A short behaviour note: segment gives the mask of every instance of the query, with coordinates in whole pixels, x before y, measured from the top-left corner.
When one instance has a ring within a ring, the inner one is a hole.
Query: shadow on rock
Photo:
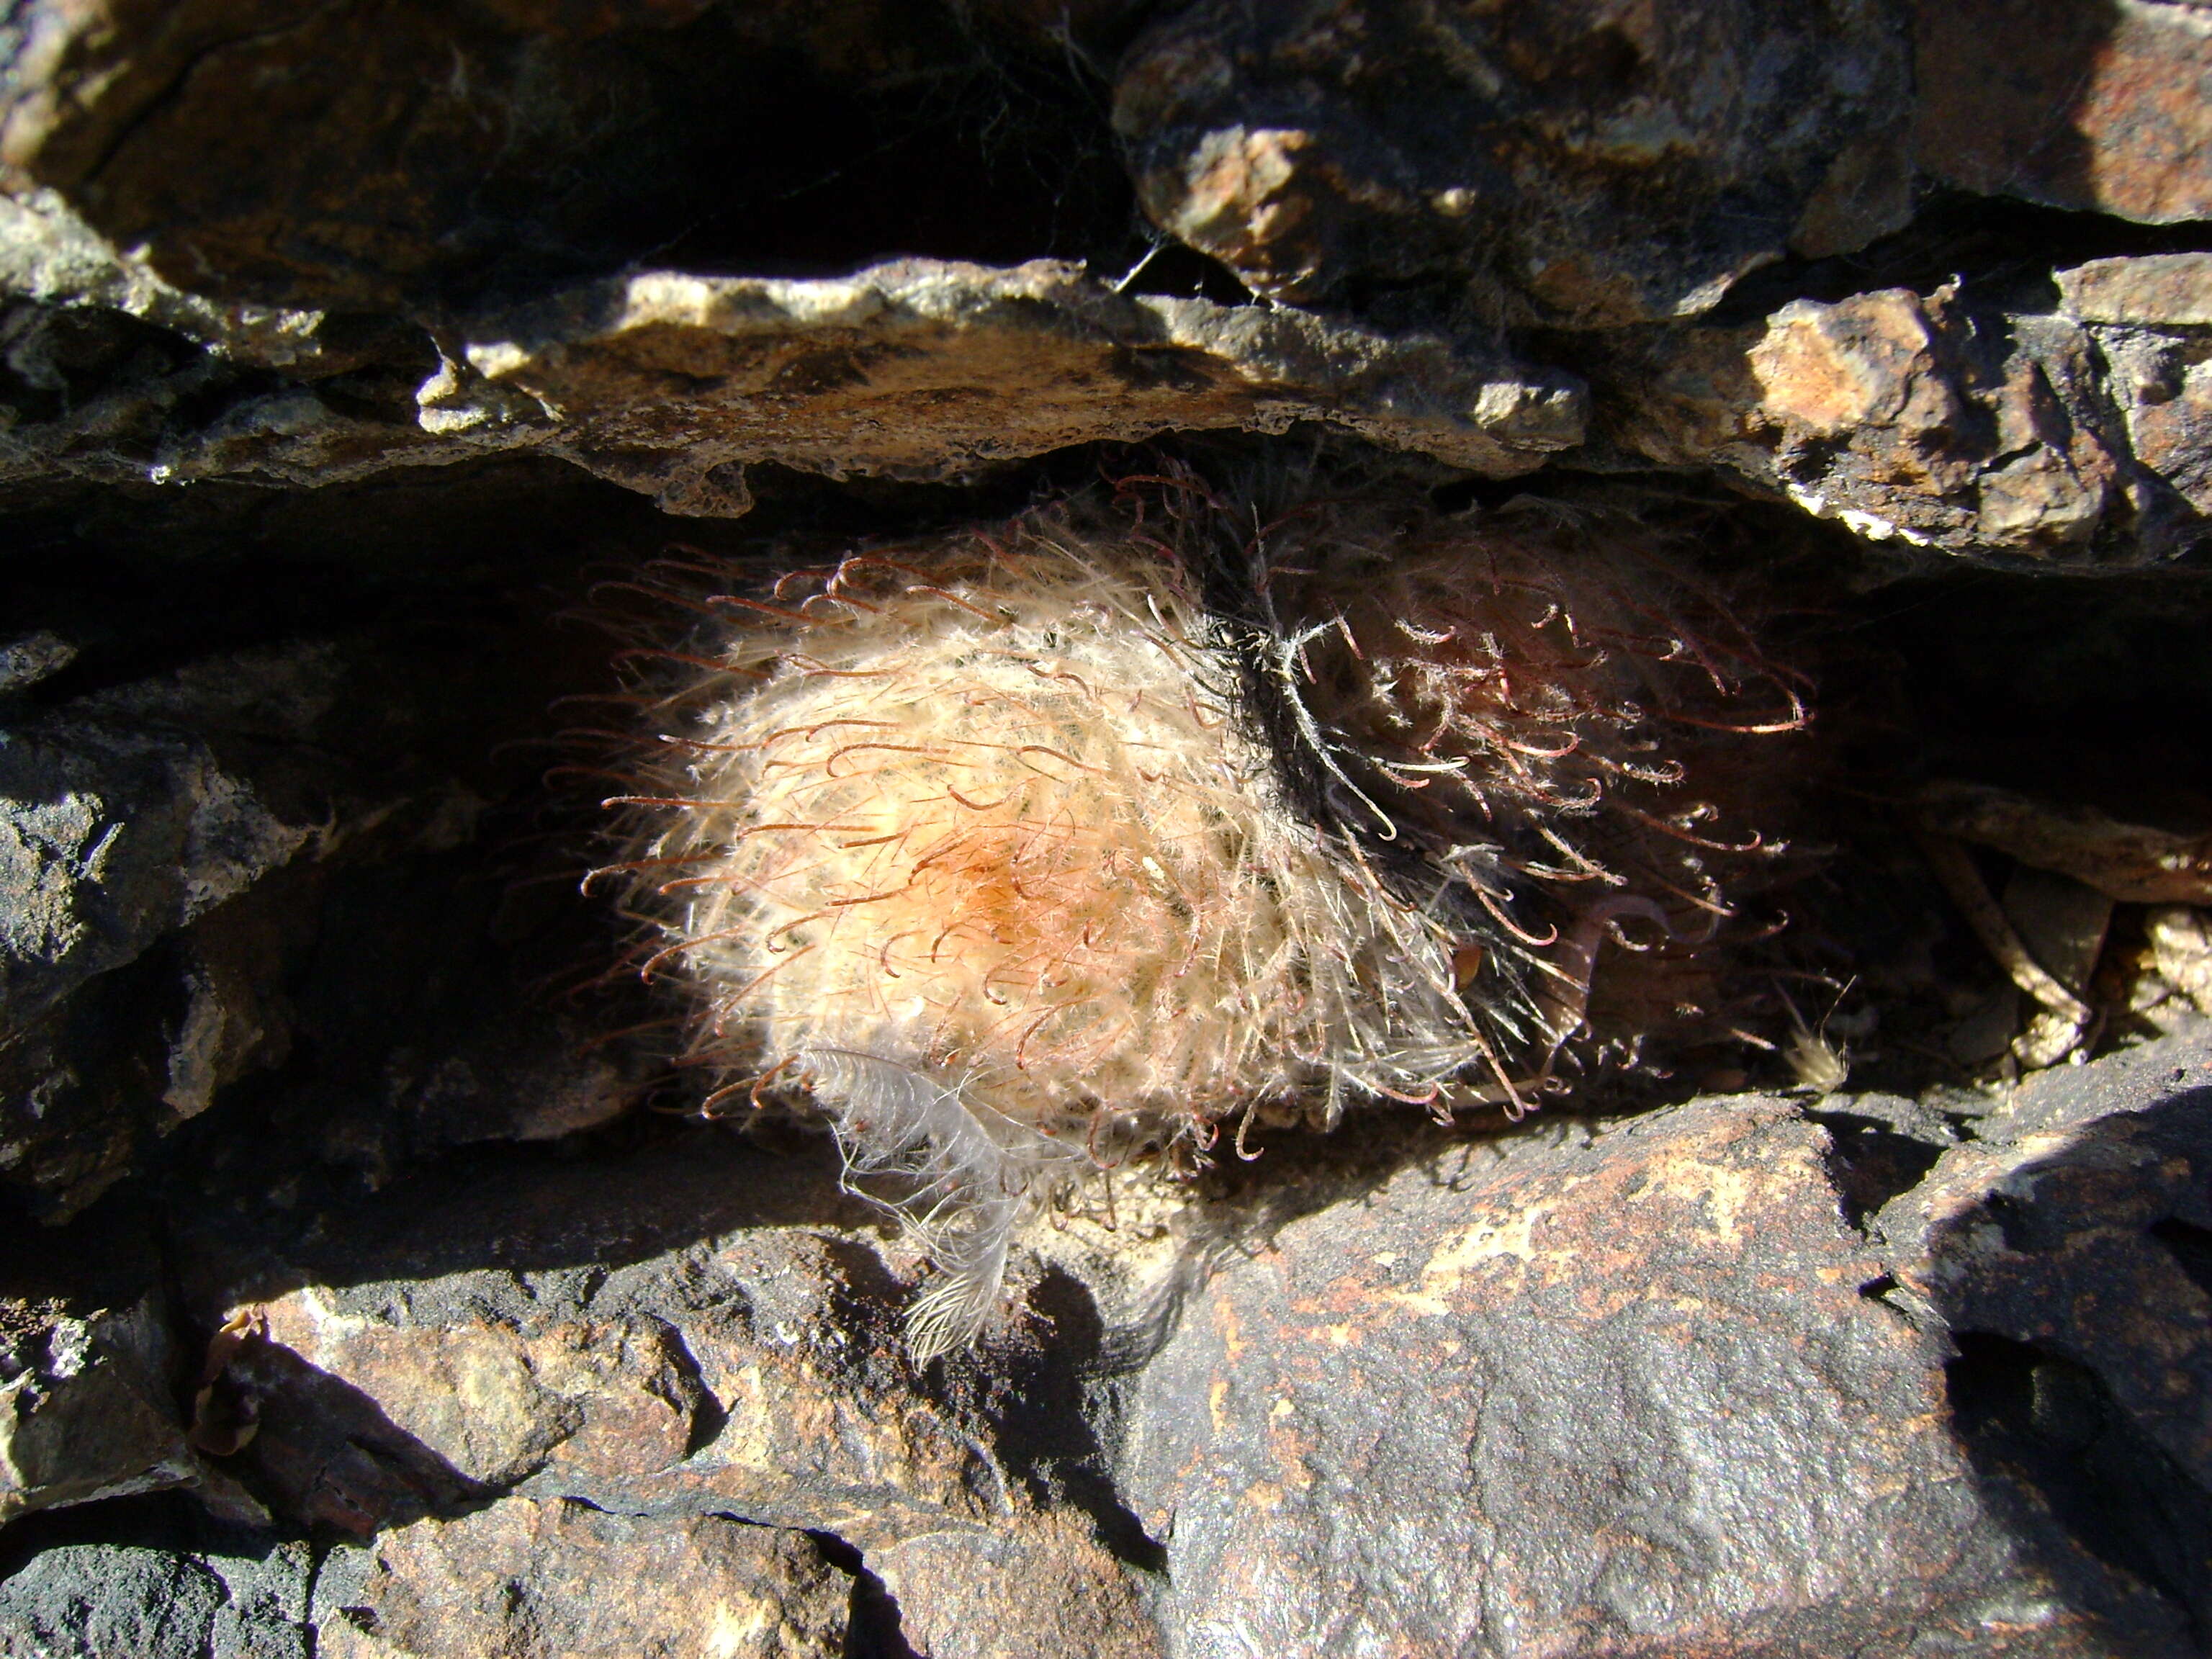
[[[491,1490],[459,1471],[431,1448],[392,1423],[370,1395],[310,1364],[286,1346],[260,1338],[246,1342],[202,1398],[197,1437],[205,1445],[234,1449],[234,1468],[284,1512],[306,1524],[360,1537],[434,1515],[453,1516],[489,1501]]]
[[[2200,1086],[2067,1130],[2055,1109],[2049,1127],[2027,1127],[2016,1144],[2028,1155],[1990,1178],[1953,1183],[1919,1265],[1901,1276],[1948,1324],[1959,1351],[1947,1370],[1954,1422],[1991,1509],[2008,1519],[2068,1595],[2110,1615],[2110,1575],[2082,1570],[2092,1560],[2152,1592],[2188,1625],[2198,1649],[2212,1647],[2212,1088]]]

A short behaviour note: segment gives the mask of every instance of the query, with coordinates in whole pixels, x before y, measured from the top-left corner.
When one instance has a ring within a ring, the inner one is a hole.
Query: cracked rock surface
[[[1765,1651],[1871,1644],[1877,1650],[1981,1652],[1992,1620],[2014,1625],[2021,1651],[2188,1650],[2208,1557],[2197,1437],[2211,1377],[2193,1343],[2148,1352],[2149,1326],[2204,1293],[2160,1243],[2159,1225],[2187,1229],[2206,1163],[2207,1047],[2202,1036],[2040,1080],[1938,1153],[1927,1176],[1859,1227],[1838,1206],[1833,1168],[1881,1103],[1834,1098],[1813,1113],[1780,1102],[1718,1098],[1607,1128],[1453,1151],[1285,1226],[1268,1255],[1226,1270],[1208,1287],[1140,1384],[1131,1496],[1168,1551],[1175,1616],[1194,1650],[1358,1653],[1419,1631],[1418,1652]],[[2043,1367],[2069,1380],[2081,1417],[2063,1428],[2007,1416]],[[2140,1168],[2163,1157],[2166,1181],[2117,1212],[2093,1195],[2099,1172]],[[1978,1236],[1976,1212],[2027,1190],[2045,1232]],[[2008,1461],[2008,1432],[2064,1471],[2056,1497]],[[2156,1506],[2116,1539],[2090,1517],[2141,1499]],[[2068,1435],[2125,1443],[2135,1461],[2105,1462]],[[1962,1437],[1951,1425],[1963,1389],[1977,1414]]]
[[[2001,1622],[2011,1651],[2192,1653],[2212,1550],[2203,1426],[2212,1369],[2202,1334],[2212,1149],[2212,1036],[2202,1026],[2026,1084],[1970,1122],[1886,1096],[1712,1097],[1643,1117],[1470,1142],[1405,1136],[1391,1155],[1303,1165],[1192,1289],[1166,1339],[1132,1347],[1128,1291],[1066,1255],[1033,1275],[1024,1322],[982,1354],[917,1374],[894,1343],[896,1284],[915,1266],[844,1196],[818,1148],[766,1152],[706,1132],[623,1158],[444,1168],[331,1208],[215,1202],[175,1246],[190,1266],[179,1313],[198,1329],[251,1304],[267,1322],[227,1355],[191,1455],[149,1442],[139,1484],[198,1480],[203,1500],[268,1508],[226,1522],[227,1568],[203,1545],[143,1540],[211,1526],[177,1497],[78,1512],[0,1587],[0,1607],[28,1630],[53,1619],[70,1574],[167,1575],[184,1625],[248,1621],[312,1559],[318,1652],[500,1651],[616,1652],[655,1632],[685,1653],[737,1629],[762,1652],[837,1652],[848,1628],[927,1653],[1045,1653],[1073,1632],[1092,1652],[1364,1651],[1382,1640],[1417,1654],[1821,1649],[1982,1653]],[[215,1421],[258,1429],[234,1452],[204,1432]]]

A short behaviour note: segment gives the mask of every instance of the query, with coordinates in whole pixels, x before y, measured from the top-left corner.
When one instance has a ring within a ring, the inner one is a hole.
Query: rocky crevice
[[[0,1654],[295,1655],[1271,1653],[2189,1653],[2212,1629],[2207,1169],[2212,809],[2203,568],[2212,507],[2212,58],[2200,6],[2166,0],[1465,7],[667,0],[259,0],[251,8],[31,3],[0,39]],[[1273,1130],[1194,1182],[1130,1183],[1026,1242],[1006,1320],[978,1351],[917,1370],[896,1324],[925,1268],[802,1127],[698,1122],[650,1037],[666,1010],[608,969],[623,925],[573,892],[599,821],[563,729],[605,722],[612,680],[594,587],[681,544],[715,559],[988,521],[1167,459],[1425,490],[1440,508],[1601,501],[1779,596],[1766,625],[1820,690],[1806,874],[1772,901],[1789,922],[1724,990],[1743,1030],[1504,1130],[1376,1112],[1331,1139]],[[2091,1018],[2058,1018],[1990,939],[2009,939]],[[1843,1074],[1791,1060],[1800,1025]]]

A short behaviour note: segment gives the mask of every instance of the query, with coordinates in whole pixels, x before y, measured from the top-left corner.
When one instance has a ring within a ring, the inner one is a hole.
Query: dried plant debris
[[[688,640],[635,649],[643,736],[624,744],[624,854],[598,875],[625,883],[646,975],[681,981],[693,1008],[683,1060],[714,1079],[708,1106],[811,1100],[835,1125],[853,1175],[897,1208],[943,1270],[909,1320],[921,1357],[967,1343],[990,1316],[1016,1225],[1091,1171],[1146,1152],[1200,1161],[1222,1129],[1301,1119],[1328,1127],[1362,1102],[1528,1109],[1594,1065],[1632,1063],[1650,1028],[1696,1012],[1674,970],[1741,926],[1731,884],[1768,880],[1781,848],[1764,830],[1807,713],[1799,688],[1765,663],[1732,614],[1625,520],[1540,506],[1454,519],[1401,498],[1258,509],[1181,472],[1124,483],[1113,503],[1067,503],[926,544],[864,550],[763,580],[705,559],[669,558],[617,587],[672,604],[695,623]],[[1659,990],[1593,998],[1626,959],[1638,959]]]
[[[1994,787],[1948,781],[1925,786],[1913,803],[1920,843],[1931,870],[2010,986],[2002,999],[1981,1006],[1952,1037],[1951,1053],[1967,1064],[1996,1062],[2001,1075],[2085,1059],[2113,1017],[2160,1023],[2156,1010],[2175,994],[2203,1006],[2212,1000],[2212,977],[2206,975],[2203,912],[2183,902],[2212,895],[2212,837],[2122,822],[2093,807],[2057,805]],[[2013,865],[1998,898],[1968,849],[1969,842],[2008,856]],[[2118,950],[2107,948],[2117,937],[2130,942]]]

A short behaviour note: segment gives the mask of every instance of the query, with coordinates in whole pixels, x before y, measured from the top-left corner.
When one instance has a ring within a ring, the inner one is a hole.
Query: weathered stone
[[[486,752],[517,729],[540,729],[547,688],[513,672],[513,635],[488,641],[462,630],[442,654],[387,635],[216,653],[46,706],[24,699],[0,748],[0,1173],[50,1221],[77,1212],[239,1079],[282,1066],[301,1040],[320,1047],[322,1092],[302,1105],[334,1142],[356,1135],[368,1168],[434,1146],[565,1135],[606,1121],[635,1097],[638,1057],[590,1048],[577,1012],[528,993],[547,964],[496,933],[499,889],[428,877],[473,839],[489,794],[535,779],[533,761],[499,765]],[[191,593],[191,605],[222,612],[219,593]],[[127,626],[171,626],[114,608]]]
[[[181,290],[153,271],[142,255],[126,255],[86,224],[57,191],[34,186],[18,196],[0,196],[0,289],[47,307],[106,308],[176,332],[202,345],[218,348],[228,357],[264,368],[327,368],[331,347],[319,334],[326,318],[321,313],[240,304],[222,305]],[[21,374],[25,355],[16,342],[9,364]]]
[[[1709,308],[1735,278],[1797,244],[1817,255],[1855,249],[1903,223],[1911,202],[1902,139],[1907,68],[1902,20],[1887,5],[1848,0],[1790,9],[1723,0],[1653,9],[1600,0],[1427,9],[1401,3],[1352,7],[1330,0],[1263,9],[1212,0],[1170,13],[1124,57],[1114,111],[1146,210],[1161,228],[1228,264],[1259,291],[1306,301],[1368,282],[1469,281],[1510,318],[1589,327],[1685,316]]]
[[[1018,1401],[1002,1398],[1020,1351],[962,1360],[941,1383],[917,1376],[898,1345],[897,1316],[905,1291],[880,1261],[870,1211],[842,1193],[825,1146],[783,1158],[706,1137],[634,1158],[503,1176],[499,1188],[399,1183],[383,1199],[314,1218],[293,1249],[252,1243],[258,1227],[218,1209],[191,1229],[191,1295],[209,1323],[238,1304],[266,1307],[269,1333],[229,1355],[205,1416],[238,1448],[224,1462],[286,1516],[362,1535],[459,1511],[502,1492],[664,1518],[714,1515],[836,1534],[869,1556],[927,1536],[895,1592],[913,1629],[964,1629],[964,1607],[990,1607],[1006,1651],[1053,1651],[1052,1631],[1143,1607],[1142,1578],[1095,1541],[1092,1519],[1053,1497],[1036,1465],[1049,1450],[1060,1483],[1085,1470],[1077,1407],[1050,1416],[1079,1351],[1036,1355]],[[963,1549],[1006,1570],[975,1578],[948,1565]],[[336,1247],[347,1271],[341,1284],[319,1279],[313,1260]],[[1143,1651],[1148,1626],[1101,1651]],[[307,1283],[264,1302],[261,1289]],[[1023,1587],[1058,1584],[1057,1601]]]
[[[107,1512],[105,1528],[88,1512],[79,1512],[83,1524],[64,1531],[0,1578],[0,1657],[15,1659],[311,1659],[315,1650],[309,1595],[317,1574],[316,1552],[307,1540],[216,1522],[174,1501],[161,1508],[126,1504]]]
[[[37,1191],[56,1217],[80,1209],[125,1170],[142,1138],[205,1109],[216,1088],[284,1053],[285,1018],[260,981],[272,958],[259,935],[268,920],[239,908],[239,896],[316,842],[316,827],[279,817],[250,782],[223,769],[210,747],[186,736],[67,720],[0,737],[0,1173]],[[191,936],[176,963],[139,961],[151,947],[182,932]]]
[[[1917,0],[1914,5],[1917,104],[1913,137],[1917,162],[1929,176],[1962,189],[2158,223],[2212,217],[2212,32],[2195,0],[2117,0],[2086,6],[2063,0]]]
[[[90,307],[17,306],[6,307],[0,325],[10,345],[0,381],[0,483],[34,483],[73,479],[123,484],[185,483],[217,477],[243,477],[301,486],[343,482],[398,466],[467,459],[467,448],[438,441],[416,426],[412,390],[436,356],[422,336],[395,326],[377,342],[374,360],[310,382],[270,387],[270,375],[187,335],[141,325],[125,313]]]
[[[247,783],[225,770],[205,744],[103,723],[74,720],[17,729],[0,749],[0,1006],[10,1027],[19,1028],[87,980],[133,959],[157,938],[191,924],[303,851],[313,838],[310,828],[279,820]]]
[[[1322,421],[1382,443],[1498,477],[1527,471],[1581,437],[1581,389],[1571,379],[1422,334],[1394,335],[1292,309],[1223,307],[1204,300],[1115,295],[1073,265],[1042,260],[1007,270],[916,260],[875,267],[849,279],[787,282],[654,274],[580,291],[472,328],[464,357],[421,393],[426,428],[486,443],[540,444],[678,513],[732,515],[745,508],[743,465],[762,459],[834,477],[948,477],[992,463],[1096,441],[1142,439],[1168,429],[1283,429],[1297,420]]]
[[[2212,1044],[2202,1022],[2180,1034],[2086,1066],[2038,1073],[1975,1125],[1975,1139],[1946,1151],[1923,1179],[1882,1207],[1874,1222],[1902,1308],[1950,1333],[1952,1409],[1986,1500],[2048,1555],[2060,1530],[2190,1614],[2200,1632],[2212,1607]]]
[[[2181,253],[2100,259],[2054,273],[2066,310],[2086,323],[2144,326],[2212,326],[2212,253]]]
[[[2212,425],[2177,427],[2165,449],[2114,418],[2110,342],[2065,313],[1994,313],[1966,305],[1948,288],[1929,295],[1887,289],[1834,302],[1793,301],[1759,325],[1618,336],[1592,372],[1620,443],[1667,465],[1720,465],[1866,537],[1972,556],[2014,556],[2051,561],[2148,563],[2171,559],[2204,538],[2206,524],[2185,497],[2212,460]]]
[[[1881,0],[1146,5],[1142,1],[23,0],[0,30],[0,481],[21,506],[0,662],[0,875],[4,1203],[75,1223],[10,1230],[0,1458],[0,1654],[267,1659],[336,1655],[1515,1653],[2182,1654],[2212,1630],[2212,1240],[2203,1036],[2160,985],[2179,1042],[2092,1060],[2008,1091],[1704,1100],[1635,1121],[1454,1141],[1384,1115],[1168,1193],[1121,1187],[1118,1228],[1058,1215],[1018,1253],[1009,1305],[979,1350],[917,1369],[898,1331],[921,1261],[845,1191],[827,1146],[621,1114],[670,1104],[647,1006],[561,1000],[619,949],[559,883],[509,884],[541,760],[491,762],[566,692],[605,690],[604,644],[538,637],[580,563],[650,556],[675,514],[734,519],[760,488],[774,533],[859,535],[1006,507],[1071,445],[1193,432],[1350,435],[1413,458],[1410,475],[1710,467],[1868,535],[1976,559],[2126,568],[2172,560],[2212,518],[2212,255],[2170,252],[2044,270],[2014,208],[1982,201],[1876,249],[1928,182],[2155,219],[2203,214],[2203,6]],[[2208,951],[2187,763],[2100,819],[2003,798],[1983,842],[2065,876],[2016,879],[2013,921],[2110,1023],[2117,953],[2203,1000]],[[2117,615],[2079,586],[2096,649],[1965,638],[1990,609],[1940,607],[1969,657],[2052,684],[2053,732],[2136,690]],[[1850,1037],[1866,1065],[1911,1072],[1918,1008],[1973,1000],[1924,937],[1905,968],[1872,950]],[[1228,260],[1267,300],[1182,246],[1143,264],[1097,92],[1118,77],[1122,134],[1157,223]],[[935,162],[963,98],[983,106],[1005,170]],[[1788,252],[1765,304],[1691,323],[1745,271]],[[2049,216],[2052,248],[2190,246]],[[139,1227],[122,1291],[84,1291],[96,1242]],[[1062,230],[978,180],[1030,167]],[[1088,144],[1111,175],[1103,212],[1060,162]],[[1918,689],[1960,680],[1886,630]],[[1944,776],[1985,732],[1946,713]],[[1768,947],[1800,964],[1830,948],[1815,925]]]
[[[169,1346],[161,1309],[150,1296],[130,1308],[79,1316],[14,1304],[0,1310],[0,1523],[34,1510],[150,1491],[191,1481],[196,1467],[167,1395]]]
[[[336,1315],[319,1294],[300,1291],[266,1306],[267,1340],[289,1347],[312,1366],[374,1398],[397,1427],[476,1486],[507,1486],[555,1463],[595,1474],[657,1474],[686,1456],[702,1395],[689,1363],[665,1328],[631,1322],[603,1326],[556,1322],[525,1336],[513,1326],[479,1320],[437,1328],[432,1337],[356,1316]]]
[[[604,1514],[576,1503],[510,1498],[453,1521],[422,1520],[356,1550],[339,1550],[316,1588],[319,1659],[473,1659],[493,1654],[508,1659],[836,1659],[844,1652],[851,1583],[805,1536],[711,1515],[659,1519]]]
[[[0,292],[16,296],[0,325],[7,347],[0,385],[0,479],[16,481],[70,476],[112,482],[162,481],[244,471],[296,483],[325,483],[396,461],[409,449],[436,450],[414,424],[410,389],[436,361],[427,331],[392,319],[332,318],[319,311],[214,301],[179,289],[154,270],[142,252],[125,253],[85,223],[58,192],[39,186],[0,199]],[[294,382],[272,391],[269,381],[278,374]]]
[[[0,180],[58,190],[116,244],[140,247],[163,276],[196,290],[270,304],[388,308],[408,298],[530,274],[607,268],[682,231],[701,214],[800,182],[857,139],[825,123],[817,145],[774,142],[778,125],[811,114],[807,97],[842,112],[837,94],[943,72],[970,57],[955,31],[928,29],[929,11],[891,4],[730,9],[692,0],[620,0],[617,4],[433,3],[428,0],[262,0],[173,5],[108,0],[88,5],[45,0],[20,9],[8,37],[0,127]]]
[[[77,654],[77,647],[49,629],[39,629],[0,647],[0,696],[27,689],[64,668]]]
[[[2016,866],[2005,884],[2002,908],[2033,962],[2075,998],[2084,999],[2107,941],[2114,906],[2112,896],[2070,876],[2027,866]],[[2085,1000],[2079,1010],[2035,1007],[2009,1050],[2021,1066],[2031,1070],[2053,1066],[2081,1048],[2099,1018]]]
[[[2146,933],[2156,971],[2172,988],[2187,997],[2201,1012],[2212,1016],[2212,921],[2202,909],[2179,905],[2154,907],[2146,917]]]
[[[781,281],[653,274],[579,289],[468,326],[457,357],[402,389],[396,378],[420,343],[386,337],[374,362],[274,387],[233,366],[229,346],[122,325],[125,313],[88,302],[36,307],[19,319],[14,354],[35,378],[0,441],[0,482],[73,477],[108,483],[240,478],[318,486],[517,450],[555,453],[685,515],[738,516],[750,507],[743,466],[762,460],[830,475],[937,479],[1086,441],[1141,439],[1170,429],[1279,430],[1310,420],[1493,477],[1525,473],[1583,438],[1583,392],[1574,378],[1427,332],[1390,332],[1304,311],[1115,292],[1071,264],[1044,260],[1010,270],[916,260],[874,267],[850,278]],[[58,353],[84,363],[70,374],[40,367]],[[100,295],[113,285],[88,279],[76,292]]]
[[[1472,1655],[1638,1651],[2185,1652],[2191,1644],[2180,1607],[2057,1529],[2021,1525],[1951,1433],[1946,1337],[1881,1304],[1885,1261],[1839,1212],[1831,1135],[1778,1103],[1717,1098],[1590,1133],[1570,1127],[1462,1149],[1280,1228],[1267,1251],[1231,1267],[1188,1305],[1183,1324],[1140,1381],[1125,1469],[1132,1506],[1167,1547],[1173,1589],[1163,1613],[1188,1651]]]
[[[298,1218],[212,1203],[174,1239],[200,1317],[268,1291],[269,1334],[225,1348],[209,1425],[234,1431],[210,1450],[287,1514],[368,1539],[325,1564],[318,1597],[319,1652],[634,1651],[667,1623],[648,1590],[593,1597],[582,1586],[738,1582],[730,1606],[799,1629],[843,1593],[807,1544],[727,1519],[832,1533],[853,1544],[902,1640],[929,1655],[1264,1651],[1579,1652],[1641,1645],[1952,1653],[2185,1653],[2193,1541],[2210,1515],[2196,1396],[2212,1374],[2170,1322],[2201,1237],[2207,1040],[2203,1033],[2044,1076],[1978,1118],[1972,1143],[1913,1103],[1831,1094],[1814,1114],[1758,1097],[1711,1100],[1592,1132],[1569,1125],[1380,1161],[1306,1161],[1257,1201],[1292,1218],[1194,1288],[1158,1355],[1107,1389],[1093,1293],[1049,1267],[1006,1336],[939,1373],[917,1374],[896,1349],[900,1285],[827,1159],[700,1137],[584,1164],[460,1170]],[[2154,1504],[2155,1525],[2108,1527],[2096,1507],[2116,1492]],[[1165,1583],[1126,1565],[1164,1546]],[[1237,1238],[1250,1196],[1215,1218]],[[483,1584],[520,1583],[504,1613]]]
[[[218,1088],[284,1055],[289,1027],[272,974],[303,921],[254,908],[247,896],[274,875],[328,851],[335,829],[330,798],[303,788],[327,772],[306,742],[334,700],[339,677],[332,652],[314,647],[204,661],[158,679],[110,688],[22,720],[0,737],[0,1169],[60,1216],[82,1207],[125,1170],[140,1139],[204,1110]],[[273,739],[280,760],[247,770],[224,751]]]
[[[900,1607],[899,1633],[914,1652],[931,1659],[1041,1659],[1048,1653],[1079,1653],[1103,1659],[1158,1659],[1167,1651],[1141,1586],[1090,1534],[1086,1518],[1062,1511],[1040,1517],[1025,1536],[971,1529],[920,1534],[870,1554],[867,1564]]]
[[[2196,514],[2212,519],[2212,254],[2179,254],[2100,260],[2055,274],[2067,311],[2084,320],[2106,363],[2110,397],[2120,406],[2133,452],[2140,464]]]

